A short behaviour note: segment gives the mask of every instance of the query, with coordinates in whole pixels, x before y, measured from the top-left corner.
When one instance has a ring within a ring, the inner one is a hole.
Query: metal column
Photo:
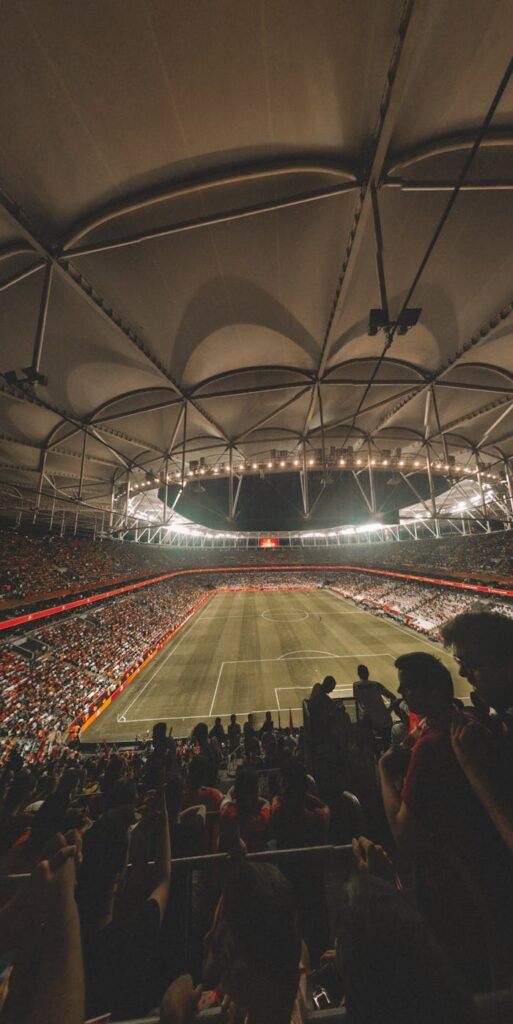
[[[481,507],[483,519],[484,523],[486,520],[486,505],[484,491],[482,482],[481,469],[479,459],[479,455],[476,450],[475,455],[476,469],[481,502]],[[489,532],[489,523],[487,523],[487,529]]]
[[[53,272],[53,265],[49,262],[46,268],[41,298],[38,322],[32,360],[32,368],[35,373],[39,374],[43,347],[50,297]]]
[[[115,486],[114,482],[112,483],[111,494],[110,508],[109,521],[109,529],[112,533],[113,525],[113,519],[115,499]]]
[[[187,422],[187,404],[184,405],[183,422],[182,447],[181,474],[181,486],[183,491],[185,485],[185,472],[186,450]]]
[[[83,442],[81,462],[79,482],[78,493],[78,499],[81,500],[82,496],[84,473],[85,463],[86,449],[87,437],[87,433],[88,432],[84,431],[83,438]]]
[[[433,487],[433,481],[430,457],[431,453],[428,445],[427,447],[426,452],[426,465],[429,487],[430,502],[434,525],[437,537],[440,537],[440,528],[437,513],[436,498]]]
[[[229,473],[228,486],[229,494],[228,498],[229,510],[229,518],[232,519],[233,517],[233,448],[234,447],[230,446],[229,451]]]
[[[127,472],[126,490],[125,505],[125,528],[127,528],[128,524],[129,503],[130,491],[130,469],[128,469]]]
[[[372,515],[374,516],[376,512],[375,485],[374,482],[374,473],[372,463],[372,452],[370,439],[368,442],[368,469],[370,493],[370,510]]]
[[[169,460],[166,458],[164,465],[165,478],[164,497],[162,519],[163,523],[166,524],[168,511],[168,480]]]
[[[505,477],[510,507],[512,518],[513,516],[513,484],[511,476],[511,471],[508,459],[504,458],[504,463]],[[511,528],[511,522],[507,525]]]
[[[303,438],[302,447],[302,459],[303,467],[301,472],[300,470],[300,477],[303,501],[303,508],[305,517],[309,518],[310,513],[309,490],[308,473],[306,453],[306,440]]]
[[[44,476],[46,464],[47,452],[45,449],[41,454],[40,459],[40,470],[38,488],[34,510],[33,517],[33,524],[35,524],[40,506],[42,494]]]

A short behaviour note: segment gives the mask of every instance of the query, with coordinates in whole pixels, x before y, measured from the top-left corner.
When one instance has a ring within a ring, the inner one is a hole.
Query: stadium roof
[[[510,1],[383,0],[149,0],[14,0],[0,11],[0,483],[7,490],[105,507],[115,485],[121,502],[130,470],[130,489],[203,469],[205,477],[232,469],[229,512],[235,517],[238,470],[298,472],[310,461],[324,476],[358,457],[421,459],[474,467],[476,452],[489,471],[513,452],[513,252],[513,144],[512,23]]]

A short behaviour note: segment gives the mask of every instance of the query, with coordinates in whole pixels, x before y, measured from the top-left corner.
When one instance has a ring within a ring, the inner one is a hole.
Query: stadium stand
[[[175,547],[49,536],[40,537],[0,531],[0,600],[11,605],[55,594],[69,594],[115,581],[136,578],[186,568],[228,567],[237,565],[296,564],[356,565],[402,570],[454,572],[468,578],[475,574],[490,578],[513,578],[513,535],[511,531],[406,541],[365,544],[346,543],[340,546],[291,547],[283,546],[271,551],[253,548],[225,547],[183,548]]]
[[[195,0],[15,0],[0,9],[0,1024],[325,1024],[511,1024],[513,1017],[513,218],[512,0]]]
[[[381,791],[373,794],[388,820],[346,846],[343,816],[358,799],[342,792],[342,815],[334,792],[323,802],[314,777],[305,769],[302,744],[282,745],[281,767],[253,767],[241,744],[235,783],[225,773],[228,738],[207,737],[198,729],[189,741],[178,744],[158,725],[150,742],[122,752],[105,749],[85,755],[64,745],[36,760],[25,760],[13,745],[0,765],[1,950],[19,947],[21,933],[31,957],[40,957],[53,985],[59,985],[44,946],[51,934],[66,954],[59,998],[75,1002],[84,1019],[136,1020],[162,1001],[161,1022],[213,1019],[224,995],[256,1022],[263,1007],[272,1022],[324,1021],[321,1008],[330,1007],[329,1020],[464,1021],[506,1019],[512,1002],[504,988],[513,978],[510,935],[513,892],[513,818],[510,807],[511,729],[513,622],[493,612],[462,613],[441,630],[446,642],[453,646],[473,687],[491,710],[485,724],[453,710],[451,677],[432,654],[408,655],[397,661],[401,690],[411,709],[426,718],[399,748],[390,748],[379,760]],[[8,1020],[27,1020],[33,994],[22,958],[3,982]],[[214,740],[219,753],[219,789],[207,786],[204,752]],[[352,734],[348,749],[356,789],[367,757]],[[204,930],[208,930],[203,971],[207,991],[194,986]],[[285,739],[271,722],[260,734]],[[329,730],[316,741],[328,746],[333,740]],[[464,906],[467,926],[464,937],[459,926]],[[475,747],[476,733],[487,742]]]

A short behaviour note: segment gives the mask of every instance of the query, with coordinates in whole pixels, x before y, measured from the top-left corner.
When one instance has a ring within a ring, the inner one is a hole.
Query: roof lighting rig
[[[216,478],[227,478],[231,473],[238,478],[242,475],[264,477],[270,474],[300,472],[303,468],[303,460],[287,452],[272,450],[268,456],[234,463],[231,469],[228,462],[206,463],[204,459],[187,461],[182,480],[182,469],[169,467],[168,472],[162,472],[158,475],[151,471],[146,472],[142,481],[131,483],[130,493],[143,492],[171,484],[186,486],[189,482]],[[313,448],[304,461],[309,472],[350,472],[361,473],[371,469],[373,473],[384,472],[389,474],[397,471],[403,474],[427,474],[426,455],[383,452],[373,454],[369,457],[366,453],[347,449],[337,449],[332,447],[328,454]],[[449,456],[449,462],[434,458],[429,460],[429,467],[433,476],[462,480],[476,478],[480,473],[482,480],[501,480],[500,474],[487,466],[476,467],[457,463],[454,456]]]
[[[368,332],[369,336],[376,336],[380,331],[384,331],[386,335],[393,334],[404,336],[412,327],[416,326],[422,310],[419,308],[408,308],[401,312],[396,321],[390,320],[383,309],[372,308],[369,313],[369,319]]]

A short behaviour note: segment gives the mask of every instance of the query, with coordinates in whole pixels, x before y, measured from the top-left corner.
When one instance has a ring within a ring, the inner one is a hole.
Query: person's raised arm
[[[167,805],[165,797],[165,790],[160,796],[160,804],[156,822],[156,842],[154,887],[149,899],[153,899],[158,903],[160,910],[160,917],[162,922],[168,901],[171,876],[171,845]]]
[[[395,694],[384,686],[382,683],[378,683],[379,691],[382,697],[387,698],[393,705],[397,700],[397,694]]]
[[[394,748],[390,748],[380,759],[378,767],[384,811],[391,831],[396,843],[404,847],[410,842],[412,831],[412,821],[406,804],[402,799],[397,784],[398,769],[404,764],[402,756]]]
[[[84,1024],[84,984],[79,917],[74,894],[75,884],[75,847],[66,845],[50,860],[40,862],[34,872],[33,881],[36,890],[41,891],[46,907],[46,921],[39,937],[36,975],[25,981],[30,984],[30,995],[26,1011],[23,1015],[23,1024]]]

